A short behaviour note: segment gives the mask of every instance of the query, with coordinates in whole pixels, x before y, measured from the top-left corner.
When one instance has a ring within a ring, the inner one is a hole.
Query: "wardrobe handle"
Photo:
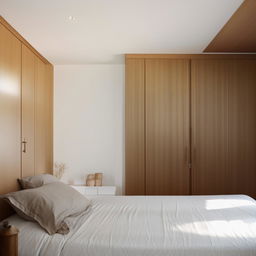
[[[26,145],[27,143],[25,139],[22,141],[23,148],[22,152],[25,153],[26,153]]]

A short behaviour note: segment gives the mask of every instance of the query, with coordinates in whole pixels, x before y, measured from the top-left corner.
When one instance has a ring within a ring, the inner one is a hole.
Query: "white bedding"
[[[83,256],[140,256],[144,255],[151,256],[165,255],[178,256],[256,256],[256,203],[252,198],[241,195],[231,195],[229,196],[183,196],[127,197],[92,197],[92,207],[84,216],[80,217],[75,228],[67,235],[58,234],[50,236],[35,223],[22,220],[16,215],[9,218],[10,222],[20,229],[19,250],[20,256]]]

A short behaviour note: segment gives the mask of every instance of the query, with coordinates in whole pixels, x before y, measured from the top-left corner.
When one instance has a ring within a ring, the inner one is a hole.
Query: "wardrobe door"
[[[229,92],[228,107],[229,111],[228,120],[228,147],[229,157],[228,161],[230,173],[229,182],[231,185],[230,193],[242,194],[246,194],[256,198],[256,118],[256,60],[234,60],[231,72],[232,72],[231,81],[229,85]]]
[[[52,174],[53,166],[53,66],[49,64],[46,64],[46,121],[46,139],[47,137],[46,144],[46,160],[47,158],[46,167],[47,165],[46,171],[51,174]]]
[[[144,128],[145,130],[144,121],[144,60],[142,59],[126,59],[126,74],[125,97],[125,170],[126,186],[125,184],[126,195],[145,195],[145,144],[144,135],[145,137]]]
[[[191,72],[192,100],[192,194],[223,194],[230,193],[230,189],[231,173],[228,167],[228,92],[231,75],[230,68],[232,65],[232,60],[192,60]]]
[[[35,113],[35,56],[26,46],[22,45],[22,177],[30,176],[35,174]]]
[[[35,132],[35,174],[46,173],[52,173],[52,150],[49,145],[52,138],[50,133],[52,132],[52,124],[51,117],[52,105],[51,101],[52,99],[52,95],[49,87],[50,85],[48,75],[48,71],[47,64],[43,63],[40,59],[36,57],[36,75],[35,79],[36,83],[35,82],[36,88],[36,104],[35,111],[36,109]]]
[[[21,155],[21,132],[20,134],[21,127],[20,123],[21,119],[20,115],[21,111],[20,105],[21,77],[21,42],[12,35],[1,23],[0,25],[0,170],[1,174],[0,185],[0,194],[3,194],[14,191],[18,189],[17,178],[20,177],[21,171],[20,161]],[[2,199],[0,202],[0,220],[9,214],[6,206],[5,208]]]
[[[9,32],[4,26],[0,24],[0,131],[0,167],[5,176],[6,177],[0,179],[0,194],[14,190],[17,186],[16,178],[20,176],[21,169],[20,166],[20,151],[21,145],[20,136],[21,124],[20,126],[21,118],[20,112],[21,112],[20,104],[21,90],[21,42]]]
[[[145,100],[146,110],[146,136],[146,194],[149,195],[185,195],[190,193],[190,180],[189,157],[189,65],[189,60],[159,59],[148,59],[146,62],[146,96]]]

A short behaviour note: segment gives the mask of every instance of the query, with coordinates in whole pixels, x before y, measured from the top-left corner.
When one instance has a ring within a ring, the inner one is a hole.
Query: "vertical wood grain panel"
[[[35,56],[33,52],[29,50],[26,46],[22,45],[22,140],[26,142],[26,152],[22,152],[22,177],[30,176],[35,174]],[[23,147],[24,150],[24,144]]]
[[[0,194],[2,194],[14,191],[18,189],[17,178],[21,177],[21,139],[20,141],[21,133],[21,109],[20,105],[21,87],[21,43],[5,28],[0,24],[0,144]],[[0,219],[7,216],[9,208],[5,206],[3,202],[0,200]]]
[[[46,171],[51,174],[52,174],[53,170],[53,66],[47,63],[46,68],[46,98],[47,96],[46,105],[47,114],[46,129],[46,133],[47,131],[46,138],[47,138],[46,149],[47,156],[46,157],[47,161],[46,166],[47,164],[47,168]]]
[[[126,195],[145,195],[145,144],[144,135],[145,137],[144,128],[144,82],[144,59],[131,59],[126,61],[126,74],[125,97],[125,187]]]
[[[35,128],[35,174],[38,174],[47,172],[47,99],[46,70],[46,66],[40,59],[36,57],[36,75],[35,79],[36,91],[36,96],[35,98],[36,102],[35,109],[36,113]]]
[[[229,87],[229,101],[228,99],[229,115],[228,119],[229,155],[228,162],[231,176],[229,179],[231,193],[242,194],[246,194],[255,198],[256,198],[256,121],[256,60],[234,60],[231,71],[231,77]]]
[[[146,195],[182,195],[189,194],[189,170],[188,166],[189,154],[189,60],[159,60],[146,60]]]
[[[228,60],[192,60],[192,110],[192,194],[224,194],[230,192],[230,173],[228,169],[228,87],[230,76],[229,68],[232,62]]]
[[[192,67],[192,146],[192,157],[193,165],[192,174],[193,194],[245,194],[256,197],[256,161],[255,157],[256,147],[256,60],[240,60],[192,60]]]

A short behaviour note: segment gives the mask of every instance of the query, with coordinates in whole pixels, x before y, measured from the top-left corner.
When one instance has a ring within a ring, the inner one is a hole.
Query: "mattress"
[[[155,256],[159,255],[186,256],[256,256],[256,203],[252,198],[242,195],[226,195],[224,196],[123,196],[95,197],[91,198],[92,204],[91,208],[77,219],[76,224],[67,235],[56,234],[52,236],[49,235],[35,223],[22,220],[16,215],[9,218],[10,222],[20,229],[19,242],[19,256],[35,256],[39,255],[50,256],[121,256]]]

